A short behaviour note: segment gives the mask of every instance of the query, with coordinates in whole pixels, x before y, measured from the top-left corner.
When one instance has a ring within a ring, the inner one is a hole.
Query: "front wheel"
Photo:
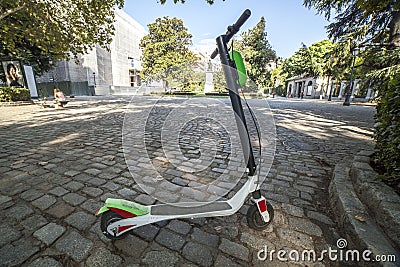
[[[268,226],[272,221],[274,217],[274,210],[272,206],[268,201],[267,204],[267,210],[269,214],[270,219],[268,223],[263,220],[261,215],[256,204],[251,205],[247,212],[247,216],[248,226],[253,229],[258,230],[263,230],[267,228]]]
[[[129,233],[129,232],[124,233],[119,236],[115,236],[111,234],[107,231],[107,228],[110,224],[120,220],[124,219],[122,216],[112,211],[109,210],[103,213],[102,212],[100,226],[102,232],[106,237],[110,239],[117,240],[125,238]]]

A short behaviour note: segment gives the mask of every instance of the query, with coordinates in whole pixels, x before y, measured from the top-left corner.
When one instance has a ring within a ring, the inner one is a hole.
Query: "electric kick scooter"
[[[229,92],[230,101],[234,112],[244,156],[247,163],[247,175],[248,179],[234,195],[233,197],[227,200],[220,200],[208,203],[193,203],[196,205],[182,205],[160,204],[146,206],[133,202],[121,199],[107,199],[104,206],[97,211],[96,215],[101,215],[101,230],[105,236],[111,239],[120,239],[124,237],[133,229],[145,225],[165,220],[184,218],[227,216],[234,214],[241,208],[250,192],[251,194],[251,199],[254,204],[249,207],[247,214],[247,219],[249,227],[259,230],[265,229],[272,221],[274,214],[273,208],[261,194],[260,187],[256,173],[256,165],[243,108],[238,89],[244,84],[243,75],[246,79],[243,61],[239,53],[234,51],[229,52],[227,45],[231,38],[239,31],[241,27],[251,14],[250,10],[246,9],[234,25],[228,27],[227,33],[216,38],[217,47],[210,57],[214,58],[219,54],[223,69],[224,74]]]

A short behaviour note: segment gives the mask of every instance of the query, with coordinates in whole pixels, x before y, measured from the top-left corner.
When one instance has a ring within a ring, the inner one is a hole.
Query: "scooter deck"
[[[165,204],[152,206],[150,214],[154,215],[176,215],[197,214],[227,210],[233,209],[231,205],[225,201],[216,201],[218,202],[213,202],[200,206],[187,207],[181,206],[176,206]]]

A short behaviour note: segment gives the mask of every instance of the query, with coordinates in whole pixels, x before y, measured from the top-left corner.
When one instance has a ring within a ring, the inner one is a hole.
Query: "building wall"
[[[348,85],[349,81],[338,81],[330,79],[326,77],[319,77],[315,78],[302,76],[295,76],[297,77],[292,77],[287,80],[287,96],[298,98],[300,98],[302,92],[304,93],[303,98],[327,98],[331,93],[333,97],[340,99],[344,98],[346,93],[346,89]],[[353,83],[353,87],[351,93],[351,99],[356,98],[362,100],[369,100],[373,99],[375,95],[375,91],[371,88],[367,87],[361,88],[361,80],[355,79]]]
[[[322,77],[317,77],[297,76],[291,78],[287,80],[287,95],[291,94],[291,97],[301,97],[302,93],[304,98],[320,98],[321,95],[326,97],[327,91],[327,79]]]
[[[115,33],[109,51],[97,45],[85,55],[78,55],[79,62],[77,64],[74,60],[57,62],[57,68],[36,78],[40,93],[40,88],[42,88],[43,95],[51,96],[52,87],[57,87],[68,94],[83,95],[91,95],[95,93],[101,95],[105,95],[110,94],[112,86],[125,87],[130,87],[137,84],[131,83],[131,73],[139,75],[141,68],[140,60],[141,52],[139,45],[140,41],[147,33],[144,27],[139,24],[122,10],[115,10]]]
[[[142,69],[140,63],[141,51],[139,47],[140,41],[147,33],[143,26],[138,23],[123,11],[121,10],[116,10],[115,35],[113,40],[110,46],[111,50],[111,65],[113,74],[112,81],[112,85],[117,86],[131,86],[130,72],[138,74]]]

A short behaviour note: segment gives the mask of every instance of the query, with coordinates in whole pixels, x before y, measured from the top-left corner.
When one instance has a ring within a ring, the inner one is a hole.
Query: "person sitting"
[[[61,90],[56,88],[54,91],[54,96],[56,101],[64,101],[66,99],[64,94]]]
[[[58,106],[62,107],[66,104],[68,103],[64,94],[61,90],[56,88],[55,90],[54,88],[54,93],[55,101],[57,102]]]

